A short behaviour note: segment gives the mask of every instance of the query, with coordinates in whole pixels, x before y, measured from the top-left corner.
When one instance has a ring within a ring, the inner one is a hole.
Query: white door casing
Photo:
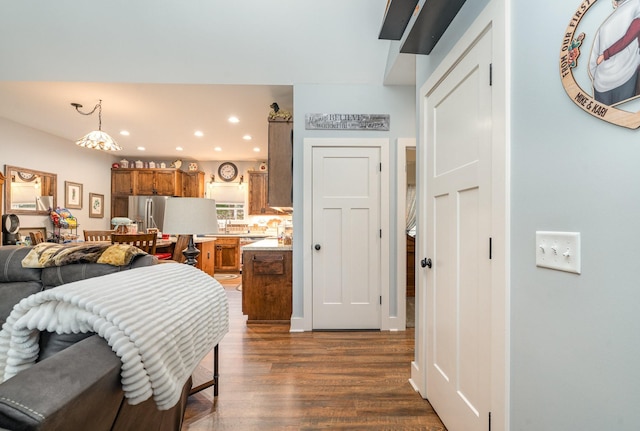
[[[388,167],[389,153],[389,140],[385,138],[305,138],[303,142],[304,176],[303,217],[303,287],[302,294],[303,316],[292,318],[291,331],[295,332],[313,330],[316,320],[314,314],[314,300],[315,296],[314,275],[318,272],[313,263],[317,252],[314,247],[317,242],[314,237],[314,231],[316,223],[313,201],[315,182],[313,168],[314,164],[313,157],[315,150],[322,148],[362,149],[366,152],[370,148],[376,149],[383,170],[379,174],[379,188],[380,192],[378,240],[380,244],[380,253],[376,263],[379,285],[377,296],[377,327],[383,330],[394,329],[390,327],[389,297],[390,293],[389,276],[389,171]],[[353,235],[352,243],[362,239]],[[321,250],[326,252],[326,248],[321,244]],[[329,268],[328,271],[336,271],[336,268]],[[383,231],[380,239],[380,230]]]
[[[415,138],[398,138],[396,145],[396,187],[396,236],[396,275],[397,297],[397,316],[390,319],[398,321],[395,326],[398,330],[406,330],[407,315],[406,300],[406,269],[407,265],[406,256],[406,203],[407,181],[407,151],[412,149],[415,153]]]

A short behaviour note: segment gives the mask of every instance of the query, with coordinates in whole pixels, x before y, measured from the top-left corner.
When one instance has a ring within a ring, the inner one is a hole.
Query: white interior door
[[[426,334],[427,340],[426,395],[449,431],[484,431],[488,428],[491,388],[490,346],[491,342],[491,262],[490,258],[491,214],[491,89],[490,85],[491,35],[490,29],[463,56],[457,65],[427,93],[425,115],[425,134],[427,169],[426,178],[427,257],[431,259],[431,268],[426,267]]]
[[[380,297],[381,293],[380,188],[380,149],[365,147],[313,147],[312,162],[313,247],[312,269],[313,291],[313,329],[380,329],[381,321]]]

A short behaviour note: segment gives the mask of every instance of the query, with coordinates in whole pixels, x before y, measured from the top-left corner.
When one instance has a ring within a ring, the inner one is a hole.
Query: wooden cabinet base
[[[242,293],[243,297],[242,304],[243,314],[247,315],[247,323],[289,323],[292,311],[292,254],[290,250],[276,251],[244,251],[243,256],[243,282]]]

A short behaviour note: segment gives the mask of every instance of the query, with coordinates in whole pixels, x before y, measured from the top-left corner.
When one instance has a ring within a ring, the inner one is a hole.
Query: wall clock
[[[224,181],[228,182],[232,181],[236,178],[238,174],[238,170],[237,166],[233,163],[229,162],[224,162],[219,166],[218,171],[220,178]]]

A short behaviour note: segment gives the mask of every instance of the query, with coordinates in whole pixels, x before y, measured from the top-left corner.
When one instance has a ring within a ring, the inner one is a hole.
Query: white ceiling
[[[98,127],[98,111],[89,116],[80,115],[70,104],[76,102],[83,105],[82,111],[89,112],[102,98],[102,130],[111,135],[124,149],[117,156],[135,158],[182,159],[203,161],[226,160],[264,160],[267,156],[267,141],[269,105],[276,101],[282,110],[293,111],[293,90],[292,86],[240,85],[139,84],[58,82],[14,82],[0,81],[0,116],[16,122],[68,140],[70,145],[77,139]],[[228,122],[229,116],[236,116],[240,121],[237,125]],[[120,136],[120,130],[128,130],[131,136]],[[201,138],[194,136],[196,129],[205,133]],[[243,139],[245,134],[253,136],[251,142]],[[137,150],[138,145],[147,148],[144,152]],[[182,153],[176,150],[177,145],[183,147]],[[259,154],[253,151],[254,146],[260,148]],[[221,147],[222,151],[214,151],[214,147]]]

